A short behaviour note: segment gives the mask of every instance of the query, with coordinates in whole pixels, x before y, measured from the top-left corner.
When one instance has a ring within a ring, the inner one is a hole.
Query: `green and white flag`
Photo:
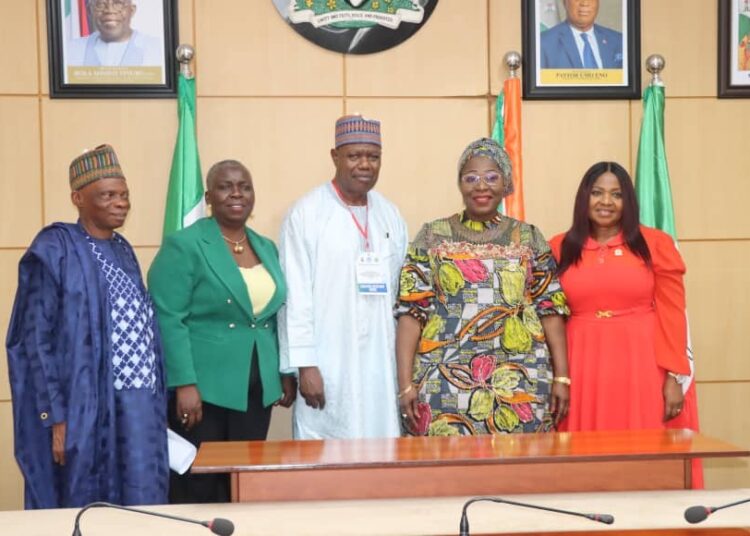
[[[196,110],[196,101],[195,82],[194,78],[187,78],[180,72],[178,80],[178,104],[179,124],[177,137],[172,161],[165,213],[163,232],[164,236],[188,226],[205,215],[204,192],[195,126]]]
[[[674,220],[674,214],[664,138],[664,114],[665,96],[664,87],[660,85],[650,85],[644,92],[644,107],[637,161],[635,189],[640,207],[640,220],[642,224],[659,229],[671,235],[673,239],[677,239]]]
[[[644,106],[637,160],[635,188],[640,210],[640,222],[644,225],[662,230],[672,236],[676,245],[677,239],[671,190],[664,138],[664,125],[665,91],[663,85],[652,83],[643,93]],[[694,378],[694,361],[689,326],[688,324],[686,353],[691,367],[690,379],[682,384],[686,392]]]
[[[673,206],[666,152],[664,138],[665,89],[661,83],[653,82],[644,92],[644,104],[636,171],[636,192],[640,208],[640,220],[642,224],[659,229],[671,235],[677,245]],[[695,366],[687,310],[685,316],[687,331],[687,346],[685,350],[690,366],[690,376],[679,378],[684,395],[683,408],[679,415],[666,423],[667,428],[681,429],[686,428],[699,432],[699,421],[695,381]],[[692,486],[699,489],[703,487],[703,469],[699,458],[691,461],[692,479]]]

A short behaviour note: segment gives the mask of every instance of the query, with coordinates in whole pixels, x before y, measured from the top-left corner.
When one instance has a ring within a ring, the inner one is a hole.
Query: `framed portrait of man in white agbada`
[[[523,70],[523,97],[528,99],[640,99],[640,0],[522,0]]]
[[[176,93],[176,63],[174,57],[177,41],[177,0],[47,0],[50,78],[50,97],[121,98],[126,97],[173,97]]]

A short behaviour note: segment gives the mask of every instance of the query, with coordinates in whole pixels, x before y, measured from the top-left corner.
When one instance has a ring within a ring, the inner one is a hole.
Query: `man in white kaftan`
[[[306,195],[292,207],[282,226],[279,256],[287,279],[288,299],[279,314],[279,334],[282,371],[298,369],[301,398],[294,408],[294,438],[299,439],[394,437],[400,436],[395,357],[395,324],[392,311],[398,289],[398,279],[408,240],[406,226],[396,207],[381,195],[371,190],[377,181],[380,164],[380,140],[379,123],[356,116],[345,116],[337,121],[336,146],[331,152],[336,168],[335,180],[318,187]]]

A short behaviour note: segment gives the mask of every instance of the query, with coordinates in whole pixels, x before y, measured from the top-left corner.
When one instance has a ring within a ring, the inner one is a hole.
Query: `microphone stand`
[[[535,505],[528,504],[492,497],[476,497],[467,501],[463,506],[460,524],[460,536],[469,536],[469,526],[467,512],[468,506],[476,502],[485,501],[524,507],[532,509],[537,509],[552,512],[576,516],[611,525],[614,521],[614,516],[607,514],[596,514],[582,513]]]
[[[127,507],[105,502],[93,502],[83,507],[76,516],[74,524],[74,530],[72,536],[82,536],[79,525],[82,514],[90,508],[101,507],[107,507],[126,511],[139,513],[167,519],[201,525],[215,532],[212,526],[214,521],[199,521],[172,515],[149,511],[137,508]],[[225,534],[232,534],[233,528]]]
[[[706,519],[710,515],[719,510],[739,505],[750,502],[750,499],[745,499],[717,507],[693,506],[686,509],[684,514],[685,520],[692,524],[700,523]]]

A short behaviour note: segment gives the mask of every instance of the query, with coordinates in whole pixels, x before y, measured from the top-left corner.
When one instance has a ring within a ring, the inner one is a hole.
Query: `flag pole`
[[[492,138],[500,144],[506,151],[511,162],[514,192],[504,198],[500,210],[507,215],[521,221],[525,221],[525,210],[524,206],[522,153],[521,82],[516,71],[522,66],[522,55],[516,51],[509,51],[504,55],[503,60],[509,71],[509,75],[504,82],[497,99],[495,124],[492,131]]]
[[[185,44],[180,44],[176,50],[176,58],[180,65],[180,73],[187,79],[192,79],[194,76],[190,64],[194,56],[194,49],[192,46]]]
[[[649,170],[647,164],[641,169],[640,162],[641,158],[648,162],[646,151],[641,156],[641,149],[649,144],[639,144],[639,162],[636,183],[638,190],[639,203],[656,204],[656,191],[669,202],[661,207],[662,212],[668,206],[667,217],[655,217],[655,212],[650,213],[653,220],[646,223],[669,233],[676,242],[677,238],[674,219],[664,143],[664,85],[661,75],[666,63],[664,57],[659,54],[652,54],[647,57],[645,64],[647,71],[653,76],[644,96],[644,122],[651,119],[659,132],[656,136],[652,128],[651,139],[658,147],[652,158],[662,161],[663,167]],[[689,428],[695,431],[699,431],[699,423],[695,379],[695,366],[687,310],[685,312],[687,345],[686,353],[690,366],[690,374],[680,378],[684,395],[683,410],[679,416],[667,422],[667,428]],[[692,483],[694,488],[703,488],[703,470],[700,458],[691,461]],[[640,180],[648,178],[651,191],[648,197],[642,194],[649,193],[649,188],[644,189],[639,187]],[[641,138],[643,139],[644,131],[642,122]]]
[[[645,61],[646,70],[653,76],[649,85],[643,92],[643,114],[636,166],[635,181],[636,193],[640,207],[640,219],[643,224],[659,229],[670,234],[675,241],[677,240],[664,136],[665,91],[661,73],[666,63],[664,57],[659,54],[651,54]]]
[[[514,78],[518,77],[517,71],[520,69],[522,61],[522,57],[520,53],[516,51],[508,51],[504,56],[504,62],[508,68],[509,72],[509,77]]]
[[[660,86],[664,85],[660,75],[661,72],[664,68],[666,63],[664,57],[659,54],[652,54],[647,57],[646,62],[646,68],[649,73],[653,76],[650,83],[651,87],[655,85]]]
[[[163,231],[163,237],[186,227],[205,215],[204,190],[201,175],[196,132],[196,96],[195,79],[190,65],[196,52],[192,46],[182,43],[175,51],[175,56],[180,65],[180,71],[177,82],[178,90],[177,106],[178,124],[177,135],[173,154],[166,200]]]

